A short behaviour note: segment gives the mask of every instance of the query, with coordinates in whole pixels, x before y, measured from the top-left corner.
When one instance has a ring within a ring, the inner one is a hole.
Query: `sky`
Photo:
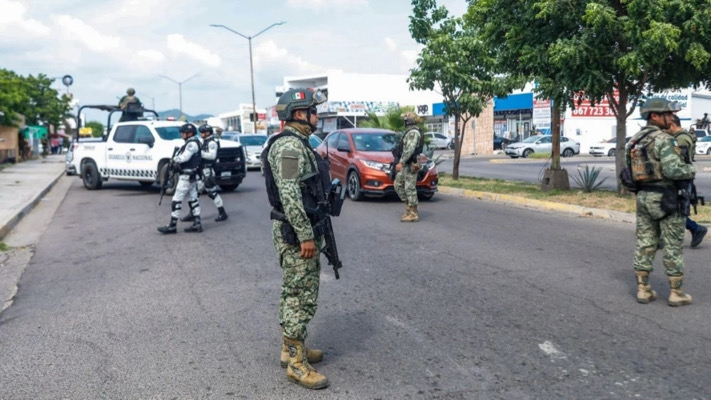
[[[323,74],[333,69],[349,73],[406,74],[414,67],[420,47],[410,36],[408,26],[412,10],[410,0],[38,0],[0,0],[0,68],[8,69],[24,76],[42,73],[51,77],[73,76],[74,82],[69,90],[80,104],[116,104],[128,87],[133,87],[144,105],[160,111],[180,107],[179,85],[160,75],[182,83],[182,109],[186,114],[217,114],[235,110],[242,104],[251,104],[251,90],[248,40],[225,29],[209,26],[218,23],[249,37],[278,22],[285,21],[252,38],[255,96],[258,109],[275,105],[275,87],[282,85],[284,76]],[[466,8],[466,0],[437,0],[455,15],[462,15]],[[57,79],[55,88],[64,92],[68,89]]]

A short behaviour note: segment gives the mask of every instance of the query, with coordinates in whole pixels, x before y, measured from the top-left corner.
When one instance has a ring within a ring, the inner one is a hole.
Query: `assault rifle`
[[[332,224],[331,216],[339,216],[340,214],[345,195],[345,191],[339,179],[334,179],[331,183],[331,191],[327,194],[325,193],[320,179],[315,179],[317,190],[318,209],[316,211],[316,215],[318,219],[316,226],[322,225],[324,236],[324,245],[320,250],[326,257],[330,266],[332,264],[336,280],[340,278],[338,270],[342,267],[342,263],[339,257]],[[306,210],[308,214],[310,210]]]
[[[698,196],[696,187],[693,181],[691,183],[690,199],[690,203],[694,210],[694,214],[698,214],[697,212],[697,208],[698,204],[705,205],[705,200],[704,196]]]
[[[167,189],[173,186],[173,182],[175,178],[175,167],[174,158],[179,150],[181,148],[176,146],[173,152],[168,165],[165,171],[161,177],[160,181],[161,185],[160,192],[159,207],[161,204],[163,198]]]

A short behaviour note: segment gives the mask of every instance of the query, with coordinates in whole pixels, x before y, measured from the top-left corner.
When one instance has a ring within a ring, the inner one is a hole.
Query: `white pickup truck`
[[[113,125],[108,135],[99,142],[77,142],[73,148],[73,155],[70,168],[77,171],[87,189],[92,190],[100,189],[104,181],[111,179],[138,182],[142,185],[149,186],[155,183],[163,184],[159,181],[167,168],[175,147],[181,147],[184,143],[178,130],[185,122],[150,120],[138,120],[127,122],[119,122]],[[237,188],[245,176],[246,171],[244,151],[239,143],[231,141],[221,141],[215,166],[216,182],[223,191],[231,191]]]

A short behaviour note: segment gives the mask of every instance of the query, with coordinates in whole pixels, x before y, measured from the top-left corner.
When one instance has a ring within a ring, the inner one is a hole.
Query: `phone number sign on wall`
[[[572,110],[572,117],[615,117],[613,110],[607,105],[597,105],[593,106],[589,105],[579,105],[581,106],[576,106],[574,110]]]

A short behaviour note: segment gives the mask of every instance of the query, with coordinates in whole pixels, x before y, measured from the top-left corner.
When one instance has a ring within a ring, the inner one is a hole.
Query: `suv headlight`
[[[387,164],[382,163],[368,160],[360,160],[363,165],[369,168],[379,170],[385,172],[389,171],[389,165]]]

